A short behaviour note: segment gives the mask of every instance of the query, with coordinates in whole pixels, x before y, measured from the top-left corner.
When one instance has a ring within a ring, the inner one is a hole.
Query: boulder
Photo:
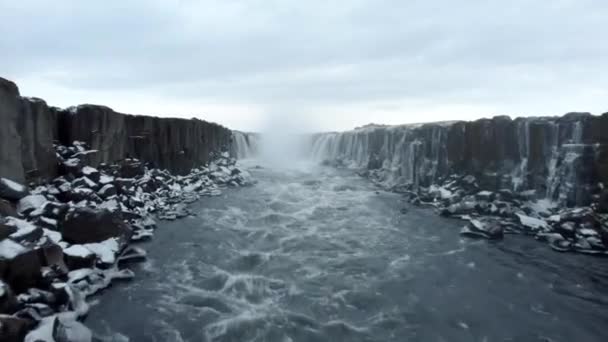
[[[99,182],[101,175],[100,171],[90,166],[84,166],[81,171],[82,176],[87,178],[94,182]]]
[[[13,204],[7,200],[0,198],[0,217],[12,216],[14,217],[18,216],[18,214]]]
[[[106,184],[98,191],[98,195],[103,199],[108,199],[108,198],[117,194],[117,191],[115,186],[111,184]]]
[[[48,201],[44,196],[40,195],[28,195],[20,200],[17,207],[19,213],[25,215],[26,215],[35,210],[43,208]]]
[[[63,239],[70,243],[77,244],[82,244],[100,242],[112,238],[118,238],[124,241],[129,241],[131,237],[132,233],[130,226],[123,221],[119,214],[111,212],[107,210],[97,210],[89,208],[73,208],[66,216],[65,220],[62,225]]]
[[[9,179],[0,177],[0,198],[2,198],[13,201],[17,201],[28,195],[29,192],[27,188],[23,185]]]
[[[43,233],[42,229],[31,223],[23,220],[17,219],[13,217],[9,217],[6,221],[6,225],[13,227],[17,230],[8,237],[16,242],[31,243],[38,241],[42,237]]]
[[[145,172],[145,168],[143,163],[136,159],[125,159],[119,163],[120,168],[119,170],[121,177],[126,178],[133,178],[143,176]]]
[[[5,239],[17,231],[17,228],[13,226],[8,225],[0,222],[0,241]]]
[[[31,248],[27,248],[22,245],[15,242],[10,239],[0,240],[0,273],[5,281],[18,293],[23,291],[31,287],[35,287],[41,281],[41,264],[36,250]]]
[[[95,261],[96,257],[90,250],[85,247],[81,245],[73,245],[63,250],[64,257],[67,267],[71,270],[79,269],[84,268],[91,268],[95,265]]]
[[[30,320],[13,316],[5,315],[0,315],[0,341],[5,342],[23,342],[28,332],[35,326],[35,322]]]

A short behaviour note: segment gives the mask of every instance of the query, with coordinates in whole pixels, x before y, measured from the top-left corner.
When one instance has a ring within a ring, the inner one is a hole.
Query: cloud
[[[326,129],[343,129],[371,122],[399,123],[451,119],[467,119],[496,114],[528,115],[557,114],[572,110],[607,111],[605,100],[608,89],[608,47],[604,42],[604,21],[608,14],[608,3],[600,0],[510,1],[467,0],[456,3],[448,0],[406,1],[396,0],[306,1],[284,0],[215,0],[211,1],[177,0],[148,0],[91,2],[68,0],[50,2],[23,0],[18,2],[0,1],[0,46],[3,75],[17,81],[26,95],[43,97],[53,104],[63,106],[83,102],[100,102],[122,111],[163,115],[199,116],[239,129],[256,129],[256,122],[266,112],[288,111],[315,118]]]

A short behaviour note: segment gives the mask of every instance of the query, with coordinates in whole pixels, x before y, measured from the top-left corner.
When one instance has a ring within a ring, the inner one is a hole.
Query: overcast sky
[[[114,0],[94,1],[72,0],[0,0],[0,75],[19,83],[22,95],[44,98],[49,104],[64,107],[81,103],[103,104],[122,112],[164,116],[197,117],[242,130],[258,130],[266,114],[327,130],[346,129],[372,122],[390,124],[485,117],[496,115],[556,115],[571,111],[588,111],[598,114],[608,111],[608,0],[423,0],[335,0],[224,0],[206,1],[184,0]]]

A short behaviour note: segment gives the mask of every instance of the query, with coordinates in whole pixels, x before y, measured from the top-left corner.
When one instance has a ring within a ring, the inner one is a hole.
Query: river
[[[259,183],[253,187],[229,189],[220,197],[204,198],[191,206],[197,216],[159,224],[154,240],[142,245],[149,253],[148,261],[135,267],[137,278],[132,282],[116,284],[97,299],[85,323],[94,330],[106,334],[119,333],[134,341],[423,341],[608,341],[608,259],[554,252],[546,245],[531,238],[510,235],[502,242],[465,239],[458,235],[462,222],[437,216],[432,210],[410,206],[399,195],[383,191],[349,170],[304,166],[291,169],[254,168],[250,170]]]

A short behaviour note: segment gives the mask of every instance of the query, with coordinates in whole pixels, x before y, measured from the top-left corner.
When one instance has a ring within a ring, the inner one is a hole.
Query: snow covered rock
[[[545,220],[517,213],[516,216],[520,224],[525,227],[532,231],[547,231],[549,230],[549,226],[547,222]]]
[[[3,274],[3,278],[17,293],[28,288],[36,286],[41,278],[41,263],[37,251],[31,248],[27,248],[20,244],[10,239],[5,239],[0,242],[0,274]]]
[[[101,175],[100,171],[90,166],[84,166],[81,171],[81,174],[85,177],[89,179],[94,182],[99,182]]]
[[[123,241],[129,241],[132,235],[132,231],[129,225],[124,222],[118,213],[114,213],[107,210],[97,210],[89,208],[73,208],[68,213],[62,225],[63,238],[68,242],[78,244],[94,243],[99,242],[115,237],[119,238]]]
[[[63,250],[65,262],[70,270],[85,268],[90,268],[94,266],[96,257],[94,253],[82,245],[73,245]]]
[[[503,229],[499,222],[488,220],[471,219],[468,225],[462,228],[460,234],[465,236],[474,237],[479,237],[487,239],[503,239]]]
[[[19,213],[23,214],[27,214],[37,209],[41,208],[46,204],[47,200],[44,196],[40,195],[29,195],[19,200],[17,209]]]
[[[27,334],[24,341],[27,342],[91,342],[93,339],[91,331],[88,328],[78,321],[78,317],[76,313],[72,312],[64,312],[43,319],[36,328]]]
[[[117,191],[115,186],[111,184],[106,184],[98,191],[98,195],[103,199],[108,199],[108,198],[117,194]]]
[[[28,195],[29,192],[26,186],[23,185],[9,179],[0,177],[0,198],[2,198],[13,201],[17,201]]]
[[[0,241],[5,239],[9,237],[9,236],[17,231],[17,228],[13,226],[7,225],[4,223],[0,222]]]
[[[37,241],[42,237],[43,233],[42,229],[27,221],[19,219],[13,217],[9,217],[6,221],[6,225],[14,227],[17,230],[8,237],[17,242],[27,242],[31,243]]]

